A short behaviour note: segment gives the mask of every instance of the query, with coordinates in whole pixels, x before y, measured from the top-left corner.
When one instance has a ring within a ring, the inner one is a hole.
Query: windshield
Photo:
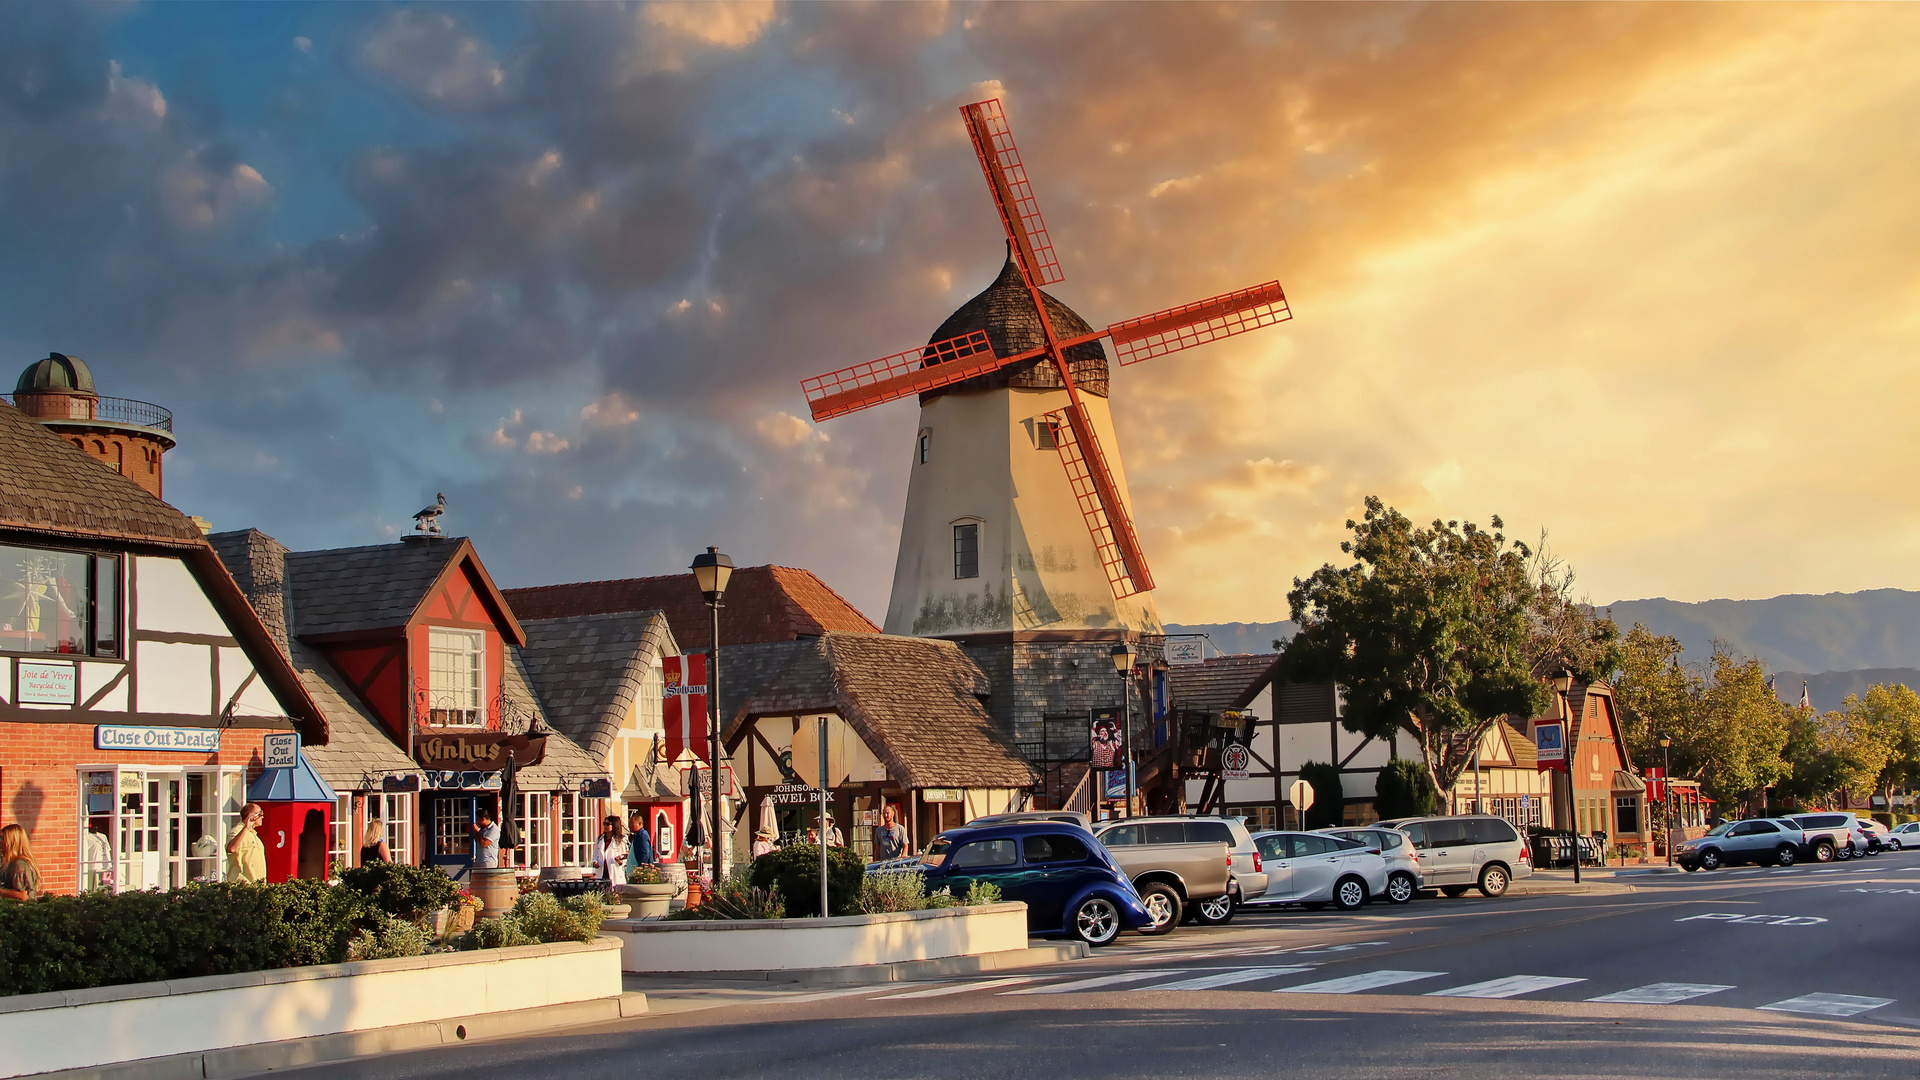
[[[935,838],[928,846],[926,850],[921,856],[921,862],[928,866],[939,867],[944,861],[947,853],[952,847],[951,841],[943,835]]]
[[[1724,822],[1716,826],[1704,835],[1707,836],[1720,836],[1725,834],[1731,828],[1732,822]]]

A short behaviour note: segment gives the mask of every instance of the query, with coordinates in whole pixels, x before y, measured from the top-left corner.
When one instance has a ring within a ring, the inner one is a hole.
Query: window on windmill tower
[[[928,463],[930,454],[930,433],[924,431],[918,436],[917,451],[917,461],[921,464]]]
[[[1057,450],[1059,446],[1059,425],[1057,421],[1043,418],[1035,421],[1036,448],[1044,450]]]
[[[978,558],[979,546],[979,523],[965,523],[954,525],[954,578],[959,579],[977,578],[979,574]]]

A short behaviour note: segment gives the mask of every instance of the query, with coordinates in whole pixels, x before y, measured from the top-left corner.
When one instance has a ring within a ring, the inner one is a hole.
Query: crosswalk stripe
[[[1144,980],[1170,974],[1184,974],[1193,969],[1176,969],[1125,972],[1038,987],[1003,992],[1002,996],[1064,993],[1084,989],[1090,989]]]
[[[1832,994],[1814,993],[1758,1007],[1764,1010],[1844,1017],[1851,1016],[1889,1004],[1895,999]]]
[[[1586,999],[1590,1002],[1608,1003],[1671,1004],[1697,997],[1735,988],[1731,985],[1660,982],[1612,994]]]
[[[1425,996],[1493,999],[1508,998],[1581,982],[1586,979],[1540,976],[1512,976],[1429,993]]]
[[[1446,972],[1414,971],[1386,969],[1362,974],[1280,989],[1274,992],[1286,993],[1346,994],[1381,988],[1418,980],[1442,976]]]
[[[1203,990],[1308,971],[1313,969],[1303,966],[1282,966],[1235,969],[1164,984],[1130,987],[1134,991],[1192,991]]]
[[[890,986],[880,985],[872,985],[844,988],[828,991],[791,995],[772,996],[763,1001],[767,1004],[790,1004],[824,1000],[861,994],[878,993],[897,988],[915,985],[914,983],[903,983]]]
[[[1032,982],[1054,976],[1028,975],[975,981],[892,995],[876,1000],[897,1000],[936,997],[968,992],[974,990],[994,988]]]

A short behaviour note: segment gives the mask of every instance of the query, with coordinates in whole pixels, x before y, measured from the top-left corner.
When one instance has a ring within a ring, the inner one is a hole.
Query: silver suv
[[[1381,855],[1385,861],[1388,877],[1382,894],[1393,904],[1404,904],[1412,900],[1424,884],[1418,855],[1409,836],[1399,830],[1375,826],[1363,828],[1355,827],[1328,828],[1320,831],[1330,835],[1359,842]]]
[[[1437,887],[1448,897],[1458,897],[1476,885],[1485,897],[1503,896],[1512,881],[1530,877],[1533,871],[1527,843],[1507,820],[1489,815],[1458,816],[1413,818],[1376,822],[1376,826],[1395,829],[1406,833],[1416,847],[1426,886]]]
[[[1095,836],[1110,848],[1173,843],[1225,845],[1231,860],[1229,887],[1225,894],[1203,897],[1180,897],[1181,921],[1196,921],[1206,925],[1223,925],[1231,919],[1236,906],[1265,894],[1268,884],[1261,855],[1241,817],[1167,816],[1129,818],[1095,824]],[[1114,852],[1125,868],[1128,861],[1123,852]],[[1178,829],[1179,840],[1175,840],[1173,829]]]
[[[1868,854],[1869,846],[1854,814],[1850,812],[1818,812],[1794,815],[1785,819],[1802,830],[1804,834],[1804,851],[1814,862],[1826,862]]]

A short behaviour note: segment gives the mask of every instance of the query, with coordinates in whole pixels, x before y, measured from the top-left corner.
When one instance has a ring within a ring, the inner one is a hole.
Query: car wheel
[[[1477,886],[1482,895],[1491,898],[1501,897],[1507,891],[1510,883],[1510,874],[1504,866],[1495,864],[1486,866],[1481,873]]]
[[[1463,896],[1468,890],[1470,886],[1462,885],[1451,885],[1441,887],[1440,891],[1449,898],[1457,898]]]
[[[1212,926],[1226,925],[1233,918],[1235,907],[1229,894],[1201,901],[1195,908],[1196,920],[1203,925]]]
[[[1413,899],[1417,891],[1416,882],[1412,875],[1404,872],[1397,872],[1390,876],[1385,892],[1386,898],[1395,905],[1406,904]]]
[[[1353,911],[1365,905],[1368,895],[1368,891],[1363,880],[1356,877],[1346,877],[1336,882],[1333,893],[1335,907],[1343,911]]]
[[[1852,859],[1855,853],[1851,843],[1843,847],[1838,847],[1835,851],[1835,861],[1846,861]]]
[[[1793,866],[1797,858],[1797,853],[1792,846],[1783,844],[1777,849],[1774,862],[1776,866],[1784,868]]]
[[[1886,843],[1887,847],[1893,851],[1898,852],[1903,850],[1903,844],[1902,840],[1896,837],[1889,837]]]
[[[1151,936],[1163,935],[1170,932],[1180,923],[1182,915],[1182,903],[1177,891],[1163,883],[1150,883],[1139,890],[1144,906],[1153,919],[1150,925],[1140,929],[1140,933]]]
[[[1834,861],[1836,857],[1836,849],[1831,841],[1821,841],[1815,845],[1813,852],[1814,860],[1819,863],[1826,863]]]
[[[1071,922],[1073,935],[1093,947],[1107,946],[1118,937],[1122,925],[1118,909],[1112,901],[1095,895],[1084,900],[1074,910]]]
[[[1702,868],[1710,871],[1719,869],[1722,864],[1721,854],[1715,849],[1706,849],[1699,855],[1699,862]]]

